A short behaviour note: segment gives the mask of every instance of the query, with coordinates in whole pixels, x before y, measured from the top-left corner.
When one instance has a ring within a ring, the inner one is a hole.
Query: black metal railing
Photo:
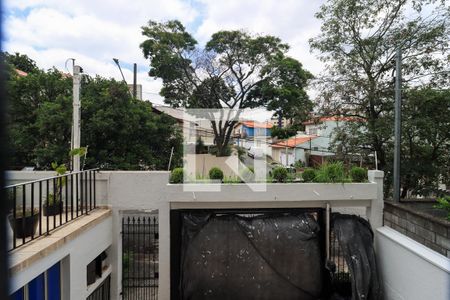
[[[158,218],[154,215],[135,215],[122,218],[122,300],[158,299],[158,283],[159,279],[158,264],[159,234],[158,236]]]
[[[96,174],[99,169],[91,169],[78,172],[73,172],[62,175],[26,182],[12,185],[5,187],[8,197],[10,208],[10,212],[8,216],[12,231],[12,239],[9,246],[9,251],[17,248],[43,235],[50,235],[53,230],[83,215],[89,214],[90,211],[96,208]]]

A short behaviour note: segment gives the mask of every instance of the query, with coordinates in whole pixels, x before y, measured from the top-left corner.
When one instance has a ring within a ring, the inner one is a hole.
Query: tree
[[[450,125],[448,114],[450,110],[450,89],[444,90],[439,90],[428,88],[419,89],[415,88],[410,90],[406,91],[403,111],[404,119],[402,126],[403,137],[402,144],[402,158],[401,173],[402,198],[408,197],[408,193],[426,195],[436,191],[439,182],[450,183]]]
[[[197,46],[197,42],[185,29],[179,21],[170,21],[163,23],[149,21],[147,26],[142,27],[142,34],[147,38],[141,45],[144,57],[150,59],[151,68],[149,75],[156,78],[161,78],[163,82],[163,87],[160,93],[165,98],[165,102],[174,107],[222,109],[221,108],[237,109],[252,108],[269,104],[287,111],[287,105],[282,105],[281,101],[292,102],[295,98],[305,102],[307,98],[303,89],[310,74],[302,69],[301,64],[294,59],[284,56],[289,47],[278,38],[273,36],[254,36],[242,31],[220,31],[214,34],[203,49]],[[215,142],[220,156],[225,154],[236,119],[227,119],[211,122],[215,137]],[[277,98],[269,100],[269,92]],[[286,80],[295,79],[290,85]]]
[[[296,124],[300,124],[307,119],[313,108],[313,104],[304,89],[307,85],[308,81],[313,78],[312,74],[302,68],[302,64],[298,61],[289,57],[280,57],[275,59],[272,63],[266,66],[262,72],[264,80],[258,83],[255,89],[251,90],[252,96],[255,100],[255,106],[265,106],[270,111],[275,111],[275,115],[281,118],[291,119]]]
[[[397,49],[401,50],[403,58],[403,86],[405,90],[409,87],[427,86],[440,89],[450,86],[447,67],[450,58],[448,48],[450,29],[447,22],[450,16],[450,10],[445,1],[427,0],[419,1],[397,0],[393,1],[375,0],[331,0],[326,3],[316,15],[322,22],[321,35],[310,40],[311,49],[319,52],[320,59],[325,62],[328,73],[316,82],[321,93],[321,109],[327,114],[339,114],[359,117],[367,122],[352,125],[352,127],[359,126],[361,130],[352,131],[358,135],[359,147],[372,153],[376,150],[379,161],[379,167],[383,170],[390,171],[391,144],[393,140],[394,83],[395,57]]]
[[[35,62],[26,55],[23,55],[19,53],[10,54],[7,52],[3,52],[2,55],[2,59],[9,65],[19,70],[23,71],[27,73],[31,73],[39,71],[39,70]]]
[[[88,147],[86,168],[97,167],[105,169],[124,169],[131,170],[154,169],[167,169],[171,148],[174,147],[173,167],[181,163],[181,135],[174,120],[167,116],[161,116],[154,114],[150,103],[130,98],[127,87],[123,83],[99,77],[83,76],[81,98],[82,107],[81,118],[81,144]],[[39,169],[51,169],[52,162],[69,165],[69,156],[72,119],[72,79],[54,68],[47,71],[38,70],[25,76],[10,76],[6,86],[9,95],[8,128],[13,154],[11,160],[13,169],[25,166],[34,166]]]

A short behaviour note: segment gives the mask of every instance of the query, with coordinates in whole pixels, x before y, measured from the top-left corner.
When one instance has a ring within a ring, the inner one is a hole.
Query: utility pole
[[[395,89],[395,130],[394,153],[394,179],[393,177],[394,194],[393,196],[394,202],[399,202],[400,198],[400,158],[401,136],[401,59],[401,50],[402,49],[398,48],[396,58],[396,66]]]
[[[137,97],[137,65],[138,64],[134,63],[133,74],[133,98],[136,99]]]
[[[73,65],[73,113],[72,136],[72,141],[71,150],[78,149],[80,148],[80,139],[81,135],[80,128],[80,115],[81,109],[80,96],[81,74],[83,71],[81,67],[77,65]],[[80,171],[80,155],[73,155],[72,160],[72,171],[76,172]]]

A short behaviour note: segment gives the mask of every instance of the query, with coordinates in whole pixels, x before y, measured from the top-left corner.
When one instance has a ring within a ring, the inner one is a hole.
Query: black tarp
[[[351,298],[339,298],[335,295],[336,299],[367,300],[383,300],[381,282],[377,268],[376,259],[373,243],[374,236],[369,223],[365,220],[357,216],[335,213],[331,217],[331,226],[332,230],[337,237],[339,245],[343,253],[344,258],[348,266],[351,276],[351,284],[352,294]]]
[[[206,214],[184,213],[182,220],[182,233],[180,294],[182,299],[231,299],[235,300],[246,299],[284,299],[309,300],[320,299],[324,273],[318,222],[309,213],[266,214],[251,216],[245,216],[234,214]]]

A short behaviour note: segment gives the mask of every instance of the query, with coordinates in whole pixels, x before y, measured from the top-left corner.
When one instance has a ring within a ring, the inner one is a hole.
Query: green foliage
[[[236,147],[237,151],[239,160],[243,161],[244,157],[246,156],[246,152],[245,148],[238,146]]]
[[[174,119],[164,114],[160,115],[153,113],[150,102],[131,99],[126,85],[114,80],[95,77],[83,76],[81,87],[81,145],[89,145],[89,155],[84,163],[87,168],[99,167],[105,169],[144,170],[167,169],[171,148],[174,148],[173,166],[181,165],[182,147],[182,139],[180,131]],[[51,162],[56,161],[69,165],[71,156],[69,156],[72,118],[72,81],[70,77],[63,76],[61,72],[53,68],[45,72],[39,70],[23,77],[11,76],[7,82],[7,89],[9,96],[8,126],[11,149],[13,154],[10,160],[13,170],[27,166],[34,166],[38,169],[51,169]],[[76,151],[83,156],[83,147]]]
[[[83,156],[87,154],[87,147],[79,147],[81,148],[72,149],[69,153],[70,156],[74,156],[78,155],[79,156]]]
[[[7,52],[3,52],[1,56],[2,56],[7,65],[24,72],[29,73],[38,72],[39,70],[35,62],[26,55],[23,55],[19,53],[10,54]]]
[[[349,116],[361,118],[365,122],[355,122],[335,137],[338,141],[335,151],[342,151],[344,155],[377,153],[379,168],[385,172],[385,191],[390,191],[392,179],[394,106],[394,75],[396,50],[400,49],[402,53],[403,129],[402,156],[402,198],[412,191],[417,194],[424,193],[426,189],[436,187],[438,177],[447,177],[449,168],[448,159],[449,130],[445,128],[448,111],[448,58],[450,54],[449,40],[450,30],[448,23],[450,12],[445,1],[426,0],[408,1],[364,0],[330,0],[323,5],[316,16],[322,23],[320,35],[310,40],[311,49],[318,52],[320,59],[327,64],[327,74],[317,82],[317,89],[321,91],[319,104],[324,113],[338,113]],[[440,104],[436,98],[444,100]]]
[[[297,60],[290,57],[286,57],[280,55],[263,68],[262,73],[268,77],[259,82],[256,87],[250,93],[259,105],[264,106],[270,111],[276,111],[276,115],[289,119],[293,119],[300,123],[308,118],[313,108],[313,104],[306,93],[305,89],[309,80],[313,78],[311,73],[303,69],[302,64]]]
[[[278,182],[286,182],[286,181],[288,177],[288,173],[286,168],[280,166],[273,169],[272,175],[274,179]]]
[[[59,175],[63,175],[67,172],[67,168],[65,164],[60,164],[59,166],[56,162],[52,162],[51,165],[54,171],[56,171],[56,174]]]
[[[183,183],[184,179],[184,169],[180,167],[181,168],[177,168],[173,169],[170,175],[169,182],[174,184]]]
[[[271,135],[272,137],[276,137],[280,139],[286,139],[290,137],[295,136],[297,133],[297,127],[293,126],[289,126],[287,127],[282,128],[278,127],[272,127],[271,130]]]
[[[315,172],[314,182],[325,183],[339,183],[350,182],[350,180],[346,175],[346,174],[343,163],[341,162],[336,162],[332,163],[328,163],[321,165],[319,169]]]
[[[163,85],[161,93],[167,103],[174,107],[205,108],[228,108],[239,109],[266,106],[286,113],[296,110],[307,111],[313,107],[305,92],[304,88],[311,74],[303,69],[301,64],[295,59],[285,56],[289,47],[278,38],[268,35],[252,35],[244,31],[220,31],[213,34],[204,48],[200,48],[192,35],[187,32],[185,27],[177,20],[161,23],[149,21],[147,25],[142,27],[142,33],[146,39],[140,46],[145,57],[149,59],[151,65],[149,76],[162,79]],[[212,121],[212,126],[214,130],[218,156],[224,156],[233,128],[237,121],[233,119],[226,119],[219,122]]]
[[[307,168],[303,171],[302,175],[303,181],[306,182],[313,182],[315,180],[316,172],[313,168]]]
[[[203,141],[200,137],[199,137],[196,142],[195,149],[195,153],[198,154],[203,154],[208,153],[208,150]]]
[[[367,175],[367,169],[365,168],[354,166],[350,169],[350,177],[353,183],[354,182],[364,182],[368,180]]]
[[[241,183],[241,182],[240,178],[239,178],[235,176],[228,176],[223,179],[223,183],[230,184]]]
[[[133,264],[134,254],[132,251],[125,251],[122,258],[122,265],[124,269],[124,270],[126,273],[129,269],[131,264]]]
[[[299,160],[298,160],[294,163],[294,167],[297,168],[301,168],[305,167],[305,165],[303,161]]]
[[[220,152],[217,146],[213,146],[209,147],[209,154],[215,155],[218,156],[230,156],[232,152],[231,146],[230,145],[224,146]]]
[[[434,208],[442,209],[448,212],[447,218],[450,222],[450,196],[443,196],[445,197],[437,198],[437,200],[435,200],[439,203],[435,205],[434,204]]]
[[[214,167],[209,170],[209,178],[213,180],[222,180],[224,177],[223,171],[219,168],[218,167]]]

